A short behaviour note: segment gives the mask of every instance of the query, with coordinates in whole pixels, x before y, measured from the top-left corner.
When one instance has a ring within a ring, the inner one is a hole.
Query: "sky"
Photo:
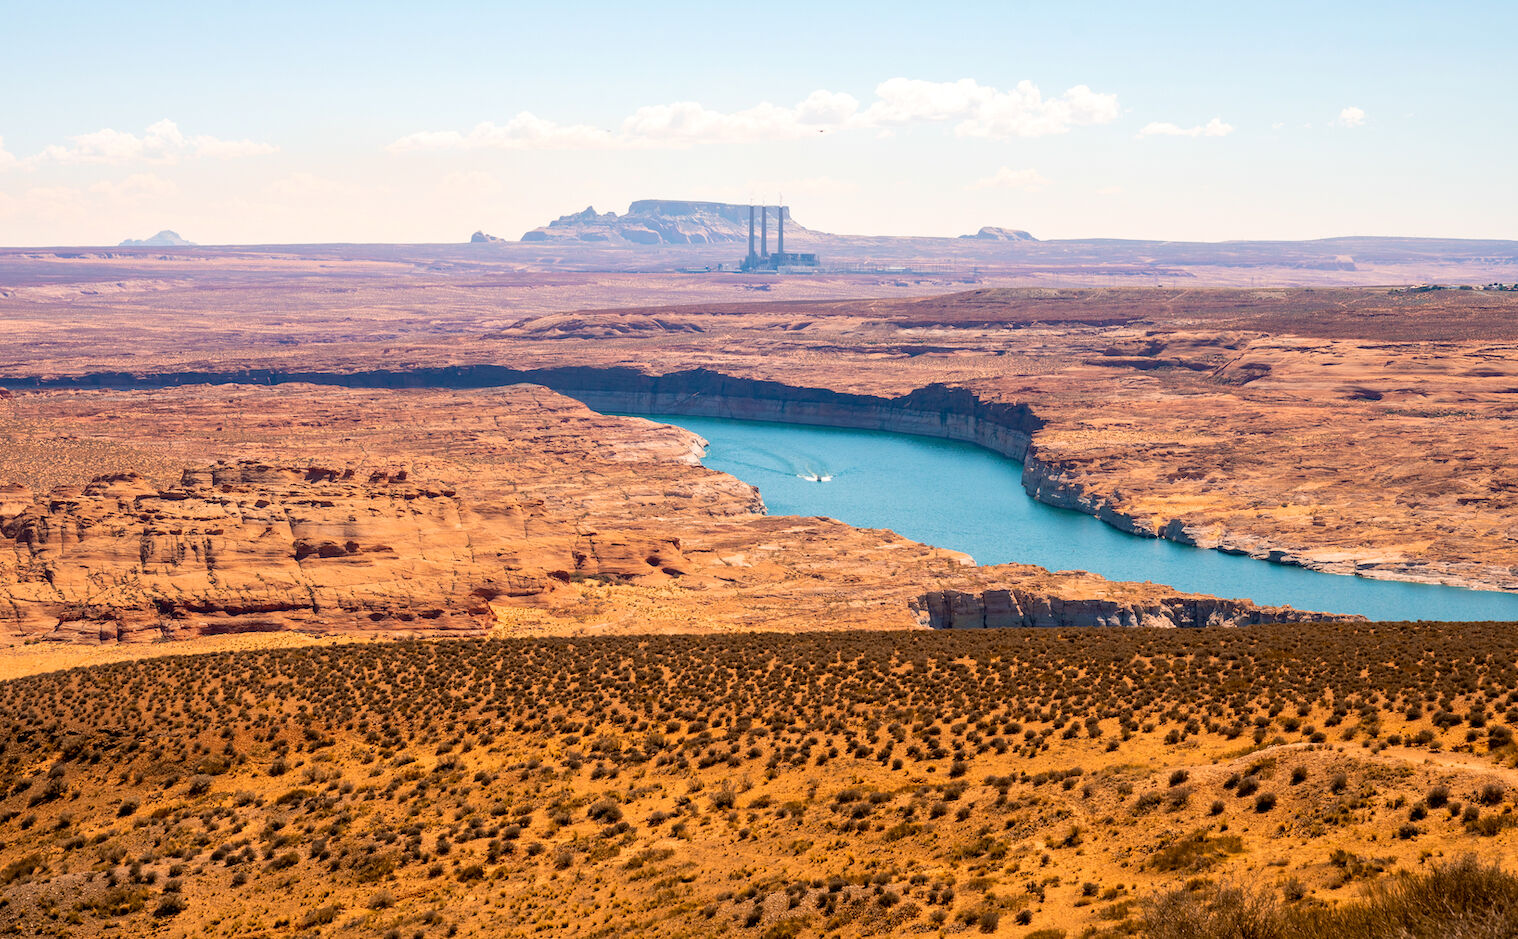
[[[104,245],[170,228],[201,244],[465,241],[475,229],[510,238],[585,206],[620,212],[640,198],[785,202],[802,226],[850,234],[962,235],[988,224],[1029,230],[1041,238],[1300,239],[1356,234],[1518,239],[1518,2],[1164,2],[825,3],[338,3],[36,3],[0,0],[0,245]]]

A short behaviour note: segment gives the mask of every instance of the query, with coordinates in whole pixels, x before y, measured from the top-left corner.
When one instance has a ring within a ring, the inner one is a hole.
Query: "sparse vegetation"
[[[1518,877],[1480,864],[1469,856],[1451,864],[1438,866],[1426,872],[1402,874],[1376,885],[1365,897],[1334,907],[1298,904],[1300,897],[1282,904],[1267,892],[1205,883],[1171,892],[1150,904],[1143,918],[1143,933],[1152,939],[1291,939],[1383,939],[1394,936],[1410,939],[1454,939],[1518,935]]]
[[[1372,625],[1183,631],[1059,630],[392,642],[160,658],[36,676],[0,684],[5,746],[0,752],[0,926],[28,932],[66,908],[78,936],[116,924],[159,922],[204,935],[286,929],[333,935],[495,935],[516,930],[686,932],[788,937],[936,929],[1054,935],[1071,923],[1128,933],[1226,923],[1358,915],[1422,883],[1387,873],[1511,838],[1513,746],[1487,731],[1518,706],[1518,641],[1505,626]],[[1440,867],[1441,884],[1500,894],[1506,874]],[[1397,757],[1383,742],[1427,732],[1443,763]],[[1282,861],[1251,893],[1220,886],[1273,857]],[[447,912],[465,896],[485,898],[466,918]],[[1386,883],[1383,900],[1356,900],[1358,890]],[[1143,897],[1191,885],[1145,907]],[[1354,848],[1318,849],[1323,837]],[[1468,741],[1471,715],[1486,727]]]

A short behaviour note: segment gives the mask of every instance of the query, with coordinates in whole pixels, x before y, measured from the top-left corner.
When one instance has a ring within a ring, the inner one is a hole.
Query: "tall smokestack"
[[[777,207],[777,254],[784,256],[783,229],[785,212],[783,204]]]
[[[761,257],[768,258],[769,256],[767,236],[768,206],[760,206],[761,234]]]
[[[751,263],[755,259],[755,206],[749,205],[749,212],[748,253],[748,258]]]

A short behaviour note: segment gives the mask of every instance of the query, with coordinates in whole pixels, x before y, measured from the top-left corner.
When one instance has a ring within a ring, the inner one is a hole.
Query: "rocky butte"
[[[165,229],[145,239],[126,239],[119,243],[121,247],[181,247],[194,246],[194,243],[183,238],[173,231]]]

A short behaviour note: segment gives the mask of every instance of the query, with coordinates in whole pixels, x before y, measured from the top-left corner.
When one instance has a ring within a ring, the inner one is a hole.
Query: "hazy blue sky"
[[[802,225],[848,233],[959,234],[989,224],[1029,229],[1041,237],[1298,238],[1366,234],[1518,238],[1518,2],[1232,3],[504,3],[36,3],[0,0],[0,244],[101,244],[172,228],[200,243],[464,240],[476,227],[508,237],[588,204],[621,212],[636,197],[772,201],[781,192]]]

